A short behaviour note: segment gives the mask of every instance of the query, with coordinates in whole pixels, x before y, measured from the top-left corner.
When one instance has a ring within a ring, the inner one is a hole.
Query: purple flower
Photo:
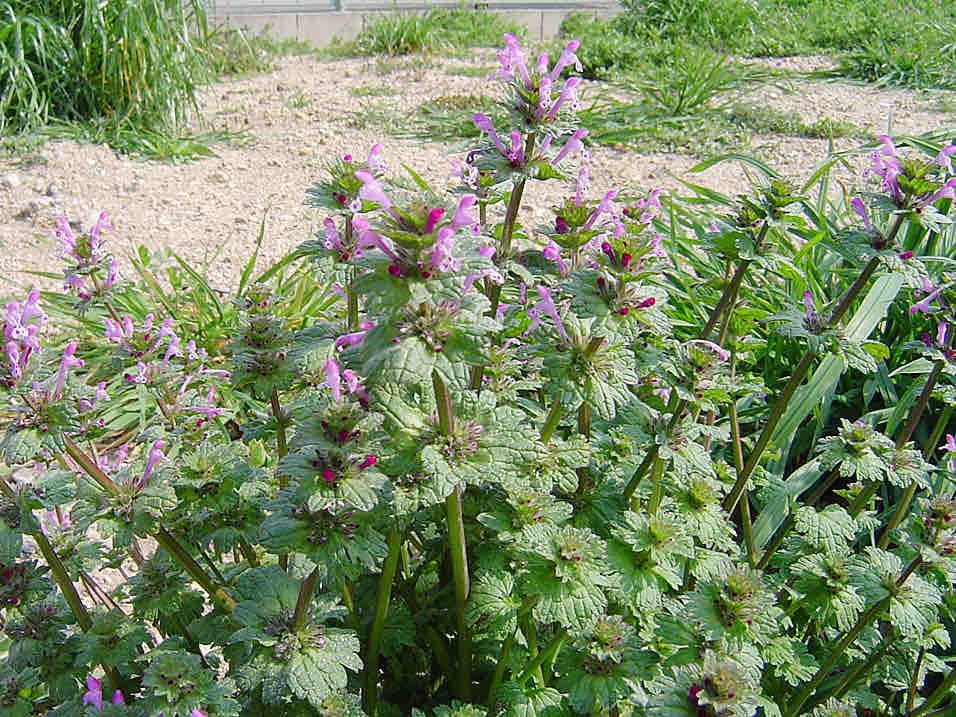
[[[881,178],[883,190],[889,192],[893,199],[898,203],[901,197],[897,179],[902,170],[898,155],[894,144],[890,138],[884,135],[877,138],[881,144],[880,149],[874,151],[871,156],[872,164],[870,168],[864,172],[864,175],[871,173],[875,174]]]
[[[714,352],[721,361],[726,361],[731,354],[716,343],[709,341],[700,339],[696,339],[687,342],[688,345],[700,345]]]
[[[101,686],[98,680],[92,676],[88,676],[86,681],[87,692],[82,696],[82,704],[85,705],[89,704],[95,707],[98,711],[102,711],[102,703],[103,705]]]
[[[370,322],[362,322],[359,326],[359,331],[345,334],[336,339],[335,344],[336,349],[340,349],[344,346],[352,347],[360,344],[367,334],[370,329],[374,327],[374,323]]]
[[[368,402],[368,396],[364,389],[360,385],[358,377],[350,370],[347,369],[342,372],[342,378],[345,382],[350,394],[356,394],[362,406],[366,406]]]
[[[337,402],[341,400],[341,389],[339,365],[334,359],[330,357],[325,364],[326,384],[329,386],[333,399]]]
[[[943,147],[934,160],[934,162],[944,168],[949,174],[953,174],[954,172],[953,162],[951,158],[956,154],[956,144],[952,140],[948,145]]]
[[[613,215],[617,215],[619,211],[617,206],[613,200],[618,195],[618,190],[609,190],[601,199],[598,206],[584,225],[584,229],[590,229],[601,214],[605,213]]]
[[[102,288],[104,291],[110,288],[115,283],[118,273],[118,263],[116,259],[112,258],[109,263],[107,277],[105,282]]]
[[[475,273],[471,273],[466,276],[463,286],[463,294],[468,291],[475,281],[488,277],[493,283],[502,284],[505,279],[495,267],[490,267]],[[483,257],[490,259],[494,256],[495,251],[495,247],[489,245],[483,247],[478,250],[478,254]]]
[[[138,384],[146,384],[149,379],[147,373],[147,365],[142,361],[138,361],[136,365],[137,372],[135,375],[128,372],[124,374],[124,379],[130,382]]]
[[[552,319],[556,325],[560,334],[565,341],[570,343],[570,339],[560,319],[555,305],[548,289],[543,285],[539,284],[536,288],[539,298],[539,300],[528,313],[532,317],[532,321],[528,328],[523,335],[528,335],[540,325],[540,314],[543,313]]]
[[[572,110],[580,109],[580,105],[576,88],[581,84],[581,78],[577,77],[571,77],[566,81],[561,93],[550,109],[548,116],[548,120],[554,120],[560,107],[567,101]]]
[[[811,293],[806,289],[803,293],[803,302],[805,309],[806,320],[811,321],[815,315],[813,302]]]
[[[579,168],[575,190],[575,195],[573,196],[574,206],[579,207],[582,205],[584,197],[588,189],[589,171],[588,167],[585,165]]]
[[[507,157],[512,168],[516,168],[524,165],[525,159],[523,149],[523,142],[521,133],[516,130],[510,133],[511,150],[508,152]]]
[[[530,78],[524,59],[524,54],[515,36],[505,32],[504,37],[506,43],[506,47],[504,51],[498,53],[498,57],[502,65],[502,69],[495,73],[492,78],[500,76],[510,80],[514,78],[516,71],[526,89],[532,89],[532,84]]]
[[[373,172],[383,172],[387,169],[380,157],[382,150],[381,144],[375,143],[370,149],[367,160],[367,167]]]
[[[148,453],[144,471],[138,485],[141,487],[145,485],[150,474],[156,464],[165,459],[165,457],[162,451],[164,444],[164,440],[155,440],[152,445]]]
[[[446,226],[439,230],[438,234],[433,246],[433,250],[429,262],[429,268],[446,273],[453,272],[457,272],[460,268],[460,261],[453,256],[452,251],[453,239],[456,231],[449,226]]]
[[[549,77],[552,82],[558,78],[565,67],[572,64],[579,73],[583,71],[582,65],[576,54],[576,51],[580,45],[580,41],[572,40],[565,47],[553,68]]]
[[[865,207],[861,199],[859,198],[855,198],[850,201],[850,206],[853,212],[859,216],[863,222],[865,230],[869,235],[877,235],[873,228]]]
[[[918,203],[917,208],[920,209],[940,199],[945,198],[956,199],[956,177],[951,178],[936,191],[931,195],[923,199]]]
[[[932,313],[932,303],[941,292],[944,289],[949,285],[944,286],[940,286],[920,301],[910,306],[908,313],[912,315],[918,312],[926,314]]]
[[[477,222],[471,211],[477,200],[475,194],[465,194],[460,199],[450,226],[456,230],[463,227],[473,225]]]
[[[206,404],[203,406],[186,408],[186,410],[191,412],[202,413],[209,419],[210,419],[221,414],[220,410],[213,408],[213,402],[215,390],[214,386],[210,386],[207,393]]]
[[[191,717],[207,717],[207,715],[203,712],[198,709],[192,709],[191,712]]]
[[[391,203],[377,179],[370,172],[363,170],[359,170],[354,173],[356,177],[363,183],[358,195],[361,199],[374,202],[378,204],[387,211],[391,211]]]
[[[554,167],[570,153],[583,153],[586,151],[583,143],[581,139],[588,135],[588,130],[583,128],[575,131],[567,141],[561,150],[551,162]]]
[[[539,82],[538,95],[538,101],[536,114],[536,118],[540,119],[544,114],[550,110],[553,105],[551,96],[552,88],[552,81],[547,77],[542,77]]]
[[[567,275],[568,271],[566,266],[563,261],[561,254],[561,248],[552,238],[547,245],[542,250],[542,255],[547,259],[556,263],[562,276]]]
[[[503,156],[507,156],[508,152],[496,133],[491,119],[482,113],[477,113],[472,116],[472,120],[476,128],[483,133],[488,135],[490,140]]]
[[[80,359],[75,357],[75,351],[77,347],[77,342],[72,342],[67,345],[61,358],[60,366],[56,384],[53,395],[54,399],[60,397],[62,389],[67,373],[69,369],[84,366],[84,362]]]
[[[125,705],[125,701],[123,696],[121,692],[117,688],[114,693],[112,700],[112,705]],[[205,717],[205,715],[202,716]]]
[[[328,250],[337,250],[340,254],[343,249],[335,223],[331,218],[327,218],[323,221],[324,231],[323,247]]]
[[[948,325],[942,321],[938,321],[937,328],[937,335],[936,339],[937,343],[940,347],[944,347],[948,331]]]
[[[85,398],[80,400],[80,407],[83,412],[86,412],[92,409],[98,399],[99,400],[105,402],[109,402],[111,399],[105,389],[106,382],[104,381],[98,383],[93,394],[89,399]]]

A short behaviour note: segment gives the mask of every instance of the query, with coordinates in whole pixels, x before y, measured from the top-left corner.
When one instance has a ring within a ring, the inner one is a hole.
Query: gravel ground
[[[361,157],[376,140],[383,145],[385,162],[394,170],[407,163],[436,187],[446,182],[453,145],[384,138],[360,120],[348,122],[345,115],[372,104],[385,103],[400,115],[428,98],[454,94],[495,93],[500,85],[447,72],[466,63],[460,59],[412,58],[391,61],[359,59],[325,63],[299,57],[282,59],[273,73],[208,86],[200,99],[205,128],[244,130],[252,141],[242,146],[218,146],[216,157],[176,166],[121,157],[105,146],[62,141],[46,143],[35,163],[0,158],[0,274],[8,284],[0,293],[9,294],[41,281],[23,272],[35,269],[56,270],[57,250],[53,235],[60,214],[87,229],[101,209],[106,210],[115,230],[105,235],[115,256],[126,257],[140,244],[153,250],[168,246],[200,266],[206,266],[213,286],[231,287],[255,242],[260,221],[267,214],[262,266],[310,237],[323,218],[304,204],[304,191],[320,177],[329,158],[350,153]],[[766,86],[747,99],[785,112],[796,110],[806,124],[825,117],[852,123],[876,133],[916,134],[955,123],[937,108],[952,105],[956,93],[887,90],[833,82],[796,81],[791,92]],[[592,193],[615,187],[679,189],[679,180],[700,158],[679,154],[643,154],[612,148],[595,148],[591,165]],[[786,176],[806,179],[826,154],[827,141],[771,135],[756,136],[751,149]],[[737,163],[723,163],[690,177],[691,181],[732,195],[747,188],[745,172]],[[533,227],[569,189],[556,182],[539,183],[528,196],[521,221]],[[804,71],[828,66],[825,58],[772,59],[769,64],[783,69]],[[495,64],[492,51],[481,51],[470,62],[476,66]],[[857,140],[836,140],[837,150],[857,146]]]

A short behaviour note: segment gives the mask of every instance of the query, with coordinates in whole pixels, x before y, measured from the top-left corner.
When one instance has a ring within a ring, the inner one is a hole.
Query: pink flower
[[[562,276],[567,275],[568,271],[566,266],[563,261],[561,254],[561,247],[552,239],[542,250],[542,255],[547,259],[556,263]]]
[[[341,336],[335,341],[335,348],[340,349],[344,346],[352,347],[360,344],[367,334],[370,329],[374,327],[373,322],[364,322],[359,325],[359,331],[348,333]]]
[[[580,45],[580,41],[572,40],[565,47],[553,68],[549,77],[552,82],[558,78],[565,67],[573,64],[578,73],[583,71],[582,65],[576,54],[576,51]]]
[[[945,198],[956,199],[956,177],[951,178],[934,193],[918,203],[917,208],[922,208],[940,199]]]
[[[560,107],[567,101],[572,110],[576,110],[580,108],[577,92],[577,88],[581,82],[581,78],[577,77],[571,77],[566,81],[561,93],[550,109],[548,116],[548,120],[554,120]]]
[[[470,209],[476,204],[477,199],[474,194],[465,194],[460,199],[450,226],[456,230],[463,227],[474,225],[476,220]]]
[[[934,160],[934,162],[944,168],[949,174],[953,174],[954,170],[952,158],[956,152],[956,144],[951,140],[948,145],[943,147]]]
[[[579,168],[575,190],[575,194],[573,198],[575,207],[581,207],[585,195],[588,189],[589,171],[588,167],[585,165]]]
[[[945,346],[946,339],[948,331],[948,325],[942,321],[938,321],[936,343],[941,347]]]
[[[619,212],[617,205],[613,201],[618,194],[618,190],[609,190],[601,199],[598,206],[584,225],[584,229],[590,229],[601,214],[605,213],[613,215],[617,215]]]
[[[539,119],[553,106],[551,95],[552,89],[552,81],[547,77],[542,77],[539,82],[538,97],[538,101],[536,114],[536,118]]]
[[[381,144],[376,143],[371,148],[367,160],[367,165],[372,172],[384,172],[386,168],[380,157],[382,150]]]
[[[570,153],[584,153],[585,149],[582,138],[588,135],[588,130],[583,128],[575,131],[567,141],[564,146],[551,162],[554,167]]]
[[[908,313],[912,315],[918,312],[926,314],[933,312],[931,304],[946,286],[941,286],[928,295],[920,301],[910,306]]]
[[[523,335],[528,335],[540,325],[540,314],[543,313],[552,319],[556,325],[561,336],[566,342],[570,342],[570,339],[557,312],[557,309],[547,288],[543,285],[539,284],[536,288],[539,297],[539,301],[527,313],[533,318],[531,323]]]
[[[483,133],[488,135],[490,140],[503,156],[507,156],[508,152],[496,133],[491,119],[482,113],[477,113],[472,116],[472,120],[476,128]]]
[[[100,682],[92,676],[88,676],[86,680],[87,691],[82,698],[82,705],[90,704],[99,711],[102,711],[102,692]]]
[[[460,268],[460,261],[454,257],[452,252],[455,230],[448,225],[439,230],[433,246],[433,250],[429,262],[429,268],[435,270],[445,273],[457,272]]]
[[[726,361],[730,356],[729,352],[724,349],[716,343],[706,340],[696,339],[687,342],[688,345],[700,345],[714,352],[720,360]]]
[[[504,279],[498,270],[494,267],[490,267],[475,273],[471,273],[466,276],[463,286],[463,293],[467,292],[475,281],[488,277],[493,283],[502,284]],[[478,254],[486,258],[491,259],[495,252],[495,247],[488,245],[483,247],[478,250]]]
[[[863,222],[866,233],[873,235],[877,235],[868,216],[865,206],[860,198],[855,198],[850,201],[850,206],[853,212],[859,216]]]
[[[374,202],[380,205],[385,210],[391,210],[391,203],[377,179],[370,172],[363,170],[359,170],[354,173],[356,178],[363,182],[358,195],[361,199]]]
[[[75,368],[84,366],[84,362],[80,359],[74,356],[77,346],[77,342],[72,342],[67,345],[61,358],[59,371],[55,389],[53,394],[54,398],[58,398],[61,394],[62,389],[67,373],[70,368]]]
[[[155,440],[152,445],[148,453],[145,468],[142,476],[139,482],[140,487],[144,486],[149,476],[155,465],[165,459],[165,457],[162,451],[165,442],[162,440]]]
[[[444,208],[437,207],[429,210],[426,220],[426,224],[424,230],[424,234],[431,234],[441,219],[445,212]]]
[[[341,391],[340,375],[339,364],[331,357],[326,360],[325,366],[326,382],[330,389],[332,397],[336,402],[340,401],[342,396]]]

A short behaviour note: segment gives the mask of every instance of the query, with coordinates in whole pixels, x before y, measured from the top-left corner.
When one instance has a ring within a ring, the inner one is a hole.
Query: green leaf
[[[286,676],[289,686],[297,697],[307,700],[318,709],[324,701],[347,687],[348,680],[347,669],[358,673],[362,668],[362,662],[358,655],[360,644],[358,639],[353,633],[342,630],[327,630],[324,635],[325,645],[321,648],[309,648],[293,653],[286,669]]]

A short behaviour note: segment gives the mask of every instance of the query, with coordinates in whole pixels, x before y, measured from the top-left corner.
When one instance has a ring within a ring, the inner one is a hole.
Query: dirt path
[[[200,266],[206,266],[213,286],[230,288],[253,246],[261,219],[267,214],[263,265],[309,238],[323,217],[303,203],[305,190],[322,175],[327,160],[349,153],[363,156],[376,140],[383,145],[385,162],[395,171],[407,163],[437,187],[448,180],[450,144],[400,140],[376,134],[361,117],[362,107],[389,107],[399,117],[426,99],[449,94],[496,92],[498,85],[447,71],[468,64],[459,59],[350,60],[324,64],[302,57],[282,59],[274,72],[248,79],[219,83],[207,88],[200,100],[208,127],[248,131],[249,145],[216,147],[219,156],[177,166],[121,158],[107,147],[55,141],[44,146],[33,163],[0,158],[0,273],[7,284],[0,294],[19,293],[17,288],[43,283],[23,271],[38,268],[56,272],[58,251],[53,236],[58,214],[88,228],[100,210],[106,210],[116,230],[105,235],[114,254],[123,258],[141,244],[153,251],[167,246]],[[850,122],[880,135],[890,125],[894,133],[915,134],[956,124],[952,111],[955,93],[884,90],[837,83],[798,82],[791,93],[765,87],[750,99],[782,111],[796,110],[807,124],[823,117]],[[596,148],[590,170],[593,195],[615,186],[648,189],[652,187],[679,188],[678,180],[699,158],[676,154],[639,154],[612,148]],[[785,175],[806,179],[826,154],[826,141],[768,135],[756,137],[753,149]],[[547,210],[571,189],[551,181],[534,187],[520,220],[528,227],[549,218]],[[727,162],[692,176],[692,181],[732,195],[746,188],[742,167]],[[477,67],[493,65],[492,51],[482,51],[471,62]],[[800,68],[820,61],[802,58],[775,62]],[[856,140],[837,140],[838,150],[858,145]],[[360,114],[350,122],[344,118],[357,110]]]

